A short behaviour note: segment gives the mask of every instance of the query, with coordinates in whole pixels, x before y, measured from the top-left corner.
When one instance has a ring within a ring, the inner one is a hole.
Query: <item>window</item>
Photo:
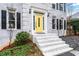
[[[21,29],[21,13],[17,12],[14,10],[8,10],[8,16],[9,14],[8,19],[8,28],[11,29]]]
[[[58,3],[56,3],[56,8],[58,11]]]
[[[3,10],[1,12],[1,27],[2,29],[6,29],[6,12],[7,11]]]
[[[52,4],[52,8],[55,9],[55,4]]]
[[[52,19],[52,29],[55,29],[55,19]]]
[[[64,12],[66,12],[66,3],[64,3]]]
[[[17,12],[17,29],[21,29],[21,13]]]
[[[62,11],[63,11],[63,3],[60,3],[59,6],[59,10]]]
[[[9,14],[8,22],[9,28],[15,28],[15,12],[11,12],[11,11],[7,14]]]
[[[63,29],[63,20],[60,20],[60,29]]]
[[[8,12],[6,10],[3,10],[1,11],[1,27],[2,29],[20,29],[21,28],[21,13],[17,13],[14,10],[8,10]],[[7,14],[8,13],[8,14]],[[8,19],[7,19],[8,18]]]

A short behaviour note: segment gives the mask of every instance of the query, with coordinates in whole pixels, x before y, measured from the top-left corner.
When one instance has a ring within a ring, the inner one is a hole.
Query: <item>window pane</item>
[[[15,20],[15,13],[10,13],[9,11],[9,20]]]
[[[58,3],[56,3],[56,8],[58,11]]]
[[[63,5],[64,7],[63,3],[60,3],[59,6],[60,10],[63,11]]]
[[[63,29],[63,20],[60,20],[60,29]]]
[[[66,4],[64,2],[64,12],[66,12]]]
[[[15,21],[9,21],[9,28],[15,28]]]
[[[2,29],[6,29],[6,12],[7,11],[3,10],[1,12],[1,19],[2,27],[1,25]]]
[[[52,19],[52,29],[55,29],[55,19]]]
[[[55,4],[52,4],[52,8],[56,9],[55,8]]]
[[[38,18],[38,27],[40,27],[40,18]]]

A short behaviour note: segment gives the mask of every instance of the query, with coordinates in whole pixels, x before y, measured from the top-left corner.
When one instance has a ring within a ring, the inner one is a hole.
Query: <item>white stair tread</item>
[[[51,42],[54,43],[52,42],[61,41],[59,40],[49,40],[45,41],[37,41],[39,44]]]
[[[40,47],[43,51],[54,50],[52,49],[60,48],[66,46],[70,46],[66,44],[59,44],[61,45],[57,45],[45,47]]]
[[[56,50],[58,51],[53,51],[45,53],[43,54],[46,56],[51,56],[56,55],[67,52],[73,49],[74,48],[65,48],[67,49]]]
[[[44,46],[48,46],[52,45],[63,44],[66,42],[62,41],[55,41],[57,42],[52,42],[42,43],[38,44],[43,47]]]
[[[51,38],[35,38],[41,41],[42,40],[59,40],[57,39],[62,40],[61,38],[55,38],[49,37]]]
[[[56,36],[42,36],[40,37],[36,37],[38,40],[38,38],[40,39],[44,39],[55,38],[59,38]]]
[[[44,40],[40,39],[40,40],[37,39],[38,42],[42,42],[53,41],[51,42],[57,41],[61,41],[63,39],[57,38],[53,38],[55,39],[50,38],[52,39],[42,39]]]
[[[48,52],[60,50],[68,48],[71,48],[68,46],[61,46],[63,47],[58,47],[58,48],[45,51],[46,52]]]

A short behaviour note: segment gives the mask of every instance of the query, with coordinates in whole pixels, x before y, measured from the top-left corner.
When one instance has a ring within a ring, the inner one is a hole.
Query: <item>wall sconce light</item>
[[[47,17],[49,17],[49,13],[48,12]]]
[[[53,18],[56,18],[56,16],[53,16]]]
[[[61,19],[64,19],[62,16]]]
[[[31,9],[29,9],[29,14],[31,14]]]

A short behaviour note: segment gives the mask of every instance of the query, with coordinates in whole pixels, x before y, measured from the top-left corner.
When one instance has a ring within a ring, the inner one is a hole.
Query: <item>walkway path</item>
[[[74,48],[75,49],[71,51],[60,55],[58,56],[75,56],[73,55],[78,56],[79,56],[79,36],[67,36],[65,37],[61,37],[66,43],[70,45],[70,47]]]

